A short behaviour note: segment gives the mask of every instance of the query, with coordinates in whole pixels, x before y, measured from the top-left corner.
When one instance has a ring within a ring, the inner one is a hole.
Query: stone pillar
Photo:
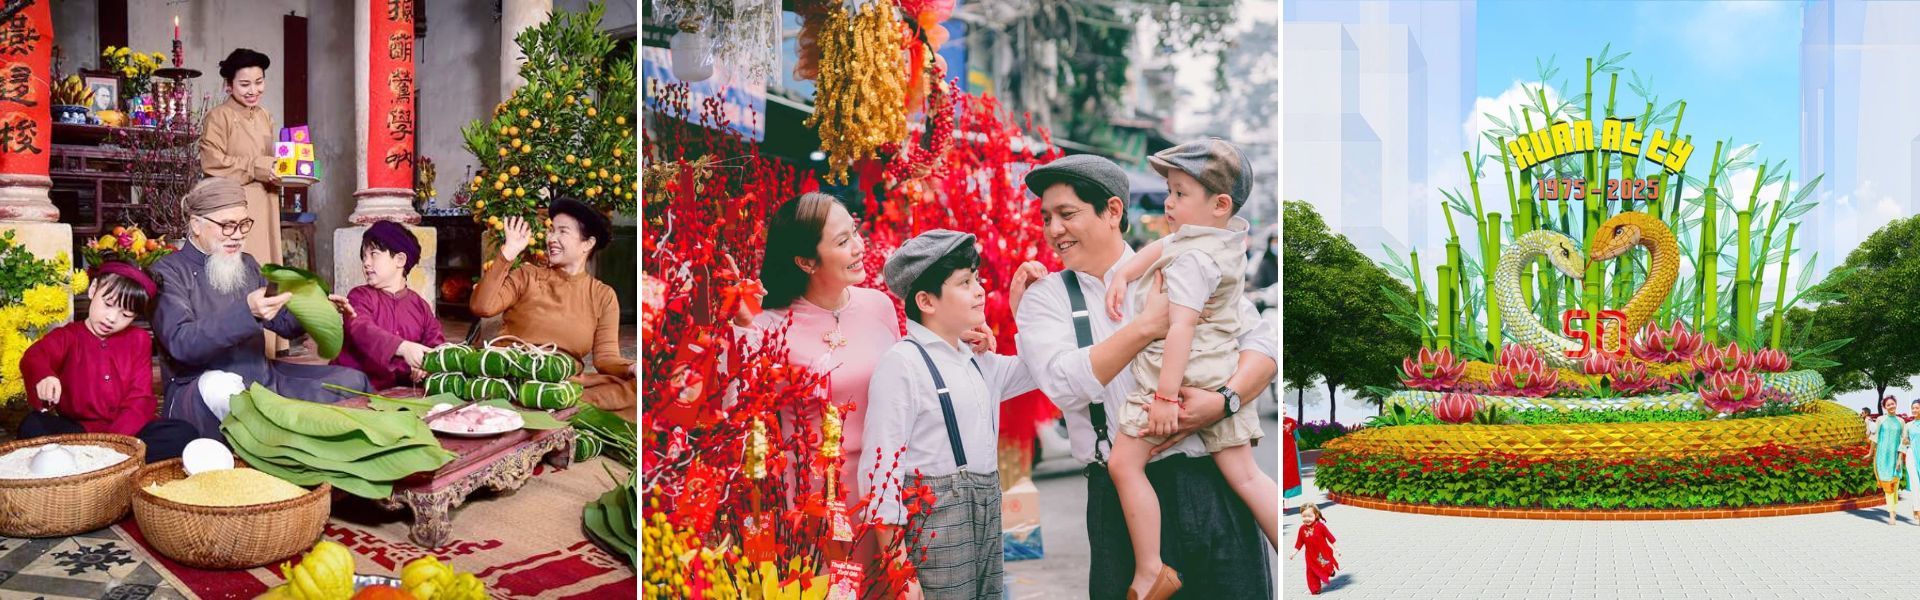
[[[59,223],[60,213],[50,201],[49,155],[51,142],[51,53],[55,38],[49,3],[45,2],[32,2],[13,19],[0,24],[0,231],[12,231],[16,241],[40,258],[52,258],[63,253],[72,256],[72,227]]]
[[[527,82],[518,74],[519,66],[527,59],[514,39],[520,32],[544,23],[551,15],[553,0],[502,0],[500,59],[500,93],[497,100],[503,102]]]
[[[335,291],[342,294],[364,283],[359,250],[368,226],[377,221],[394,221],[407,225],[420,242],[422,255],[409,277],[409,287],[426,298],[431,308],[436,294],[437,233],[431,228],[420,227],[421,215],[413,209],[416,129],[415,50],[413,3],[423,0],[354,0],[356,131],[359,149],[355,154],[355,209],[348,220],[355,225],[334,230]]]
[[[415,144],[414,41],[411,0],[357,0],[355,10],[356,54],[355,61],[356,127],[362,150],[356,154],[356,208],[349,220],[359,226],[386,219],[417,225],[421,216],[413,209]]]

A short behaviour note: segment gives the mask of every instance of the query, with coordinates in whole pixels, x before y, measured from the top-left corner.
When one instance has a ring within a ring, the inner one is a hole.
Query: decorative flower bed
[[[1301,423],[1295,431],[1295,435],[1298,439],[1298,449],[1302,451],[1321,448],[1331,441],[1359,430],[1358,426],[1350,427],[1332,422],[1316,421],[1312,422]]]
[[[1698,391],[1674,391],[1668,393],[1611,397],[1535,397],[1493,394],[1475,394],[1482,403],[1515,410],[1540,409],[1574,410],[1581,409],[1697,409],[1706,407]],[[1820,399],[1826,382],[1817,372],[1808,370],[1780,373],[1761,373],[1756,375],[1763,384],[1763,389],[1780,394],[1785,401],[1796,404]],[[1422,390],[1403,390],[1392,393],[1386,400],[1387,405],[1429,406],[1441,400],[1446,394],[1440,391]]]
[[[1450,506],[1555,508],[1559,509],[1662,509],[1741,507],[1819,502],[1863,495],[1874,490],[1869,447],[1861,444],[1822,448],[1794,447],[1771,443],[1727,452],[1675,456],[1559,457],[1493,453],[1469,456],[1422,456],[1359,450],[1338,443],[1324,451],[1317,462],[1316,485],[1330,492],[1402,503]]]
[[[1507,454],[1552,457],[1587,456],[1616,457],[1726,452],[1770,443],[1812,448],[1830,448],[1858,443],[1865,438],[1862,423],[1856,413],[1829,401],[1809,403],[1802,412],[1788,416],[1681,421],[1528,425],[1412,425],[1368,427],[1327,444],[1329,449],[1411,456]]]

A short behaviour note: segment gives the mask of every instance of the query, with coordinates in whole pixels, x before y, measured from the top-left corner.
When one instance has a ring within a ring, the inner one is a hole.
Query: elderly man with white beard
[[[150,269],[161,285],[153,317],[153,332],[168,357],[171,373],[165,389],[165,416],[190,422],[203,437],[225,440],[218,427],[222,416],[203,399],[198,379],[210,370],[237,374],[245,384],[258,383],[285,397],[311,401],[335,402],[347,395],[325,389],[325,383],[371,392],[366,374],[344,367],[292,364],[269,360],[262,347],[263,329],[292,340],[305,332],[293,315],[284,309],[292,294],[266,295],[266,282],[255,259],[241,251],[255,224],[248,216],[245,193],[239,185],[222,178],[202,179],[183,199],[189,214],[189,244],[156,262]],[[214,401],[224,414],[224,398]]]

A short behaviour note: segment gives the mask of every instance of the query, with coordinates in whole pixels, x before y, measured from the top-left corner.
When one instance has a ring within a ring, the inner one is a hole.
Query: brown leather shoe
[[[1182,583],[1178,573],[1170,566],[1163,565],[1154,583],[1150,588],[1146,596],[1142,598],[1130,588],[1127,595],[1127,600],[1166,600],[1181,589]]]

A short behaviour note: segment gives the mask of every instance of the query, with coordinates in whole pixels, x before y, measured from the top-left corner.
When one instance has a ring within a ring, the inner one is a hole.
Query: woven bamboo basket
[[[42,479],[0,479],[0,536],[20,538],[61,537],[101,529],[121,519],[127,512],[132,492],[131,480],[145,457],[145,444],[135,437],[113,434],[67,434],[22,440],[0,445],[0,456],[20,449],[52,443],[106,447],[130,456],[128,460],[91,472],[62,477]]]
[[[330,514],[332,487],[324,483],[299,497],[273,503],[231,507],[209,507],[184,504],[158,497],[146,490],[149,486],[184,479],[186,474],[179,458],[145,466],[134,478],[133,510],[138,524],[148,540],[159,553],[189,566],[205,569],[242,569],[271,564],[296,556],[310,548],[319,538]]]
[[[1818,401],[1811,411],[1788,416],[1681,422],[1616,423],[1539,425],[1420,425],[1367,428],[1329,442],[1326,447],[1362,452],[1375,452],[1419,456],[1474,455],[1502,453],[1540,457],[1681,455],[1734,451],[1771,443],[1799,447],[1835,447],[1865,442],[1864,425],[1858,414],[1830,401]]]

